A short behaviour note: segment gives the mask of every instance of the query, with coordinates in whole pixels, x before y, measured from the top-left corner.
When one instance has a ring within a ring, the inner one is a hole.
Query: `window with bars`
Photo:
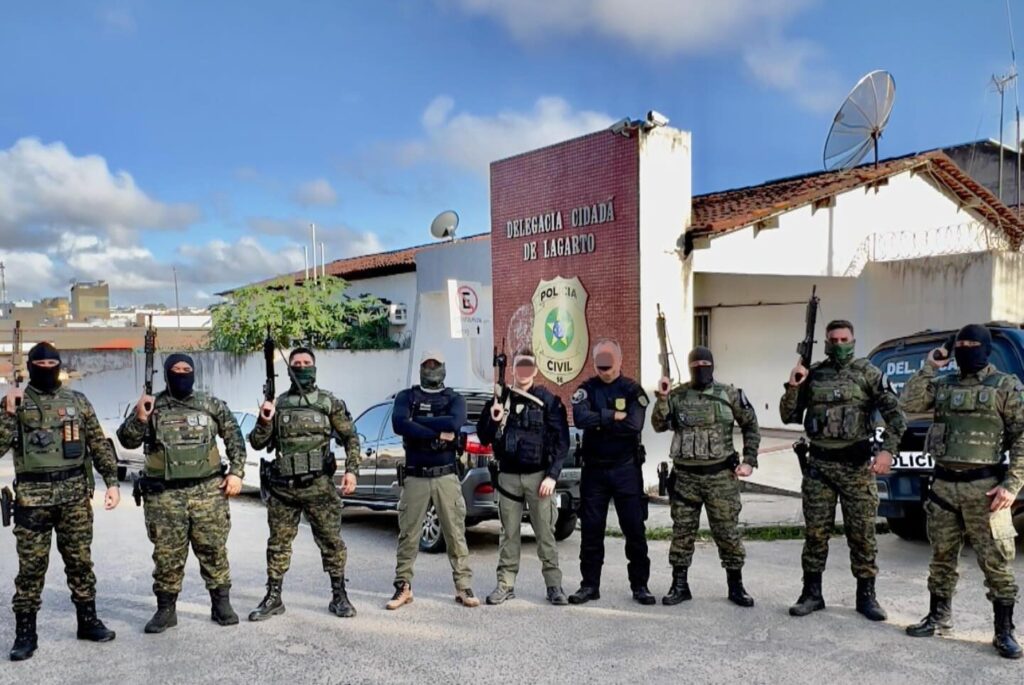
[[[695,347],[698,346],[710,347],[710,310],[698,310],[694,310],[693,337],[693,343]]]

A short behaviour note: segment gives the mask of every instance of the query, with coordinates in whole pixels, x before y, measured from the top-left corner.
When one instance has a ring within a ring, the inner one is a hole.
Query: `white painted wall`
[[[656,333],[656,316],[658,303],[665,314],[668,334],[683,365],[693,337],[693,283],[692,260],[683,260],[677,250],[677,241],[689,224],[691,213],[691,136],[689,132],[660,127],[642,135],[639,147],[640,328],[641,384],[647,389],[653,401],[653,392],[661,375],[659,360],[659,345]],[[666,434],[655,434],[648,421],[643,438],[649,457],[644,469],[646,482],[656,482],[657,463],[667,457],[670,440]],[[626,290],[634,286],[622,284]],[[624,355],[635,353],[625,349]]]
[[[994,260],[993,285],[992,296],[993,300],[992,311],[992,319],[1020,323],[1024,322],[1024,254],[1018,253],[997,253]]]
[[[710,344],[715,355],[717,379],[744,388],[758,412],[763,427],[782,427],[777,408],[787,377],[796,360],[795,346],[803,336],[805,304],[814,284],[821,299],[814,359],[822,359],[825,324],[831,319],[849,319],[855,324],[858,354],[865,357],[879,342],[925,329],[957,328],[969,322],[983,322],[996,318],[993,303],[993,270],[1001,262],[1004,269],[1019,269],[1020,255],[973,254],[869,264],[858,278],[840,278],[715,274],[698,274],[695,278],[696,308],[711,308]],[[1016,320],[1021,320],[1019,284],[1005,287],[1004,303],[1016,295]],[[720,307],[724,305],[752,304],[750,307]]]
[[[694,251],[694,268],[699,273],[728,273],[841,276],[853,265],[851,275],[856,275],[864,261],[857,254],[872,236],[906,232],[919,232],[978,221],[978,217],[965,210],[927,175],[907,172],[890,178],[887,185],[874,189],[859,188],[837,195],[834,207],[813,211],[809,204],[779,216],[779,228],[764,230],[756,234],[752,226],[713,239],[710,249]],[[983,233],[984,227],[975,225],[963,229]],[[949,252],[958,252],[967,250],[953,249]]]
[[[403,388],[408,364],[409,350],[358,351],[325,350],[317,352],[318,384],[342,398],[354,415]],[[141,393],[144,374],[144,354],[129,352],[89,352],[64,352],[65,367],[78,372],[83,376],[70,382],[72,387],[85,393],[106,425],[120,417],[129,403],[134,405]],[[232,410],[253,412],[262,400],[262,388],[265,377],[264,361],[261,353],[237,356],[221,352],[199,352],[191,354],[196,364],[197,387],[224,400]],[[289,382],[284,359],[279,356],[275,364],[278,394],[287,389]],[[156,365],[159,372],[154,380],[154,388],[158,391],[164,387],[162,375],[162,356],[157,354]]]

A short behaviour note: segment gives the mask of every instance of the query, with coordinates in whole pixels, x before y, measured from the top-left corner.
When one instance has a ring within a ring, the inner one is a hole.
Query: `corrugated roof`
[[[1015,213],[983,186],[975,181],[942,151],[930,151],[903,157],[880,161],[877,166],[870,164],[843,171],[823,172],[773,181],[761,185],[695,196],[693,200],[690,232],[696,236],[719,234],[742,228],[802,206],[827,199],[839,193],[874,183],[908,171],[928,174],[951,193],[964,206],[1005,231],[1013,247],[1018,249],[1024,237],[1024,224]]]

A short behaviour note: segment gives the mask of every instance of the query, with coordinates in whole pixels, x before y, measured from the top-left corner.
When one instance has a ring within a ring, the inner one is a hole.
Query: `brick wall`
[[[509,337],[509,354],[518,342],[511,320],[523,321],[538,283],[545,279],[578,277],[589,295],[585,315],[591,344],[600,337],[617,338],[624,351],[623,374],[636,378],[639,371],[640,328],[639,309],[639,286],[640,264],[639,239],[638,140],[602,131],[491,164],[491,230],[494,336],[496,342]],[[508,222],[551,212],[562,212],[563,229],[508,239]],[[544,240],[590,235],[594,235],[594,252],[543,258]],[[572,209],[603,203],[611,200],[615,220],[588,226],[573,228]],[[567,402],[575,387],[593,373],[589,361],[580,374],[559,387],[541,375],[538,380],[555,391]],[[524,260],[524,243],[537,242],[537,259]]]

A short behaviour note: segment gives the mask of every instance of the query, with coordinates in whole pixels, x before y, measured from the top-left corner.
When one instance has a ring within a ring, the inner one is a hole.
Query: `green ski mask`
[[[307,392],[315,387],[316,379],[316,366],[307,366],[303,367],[292,367],[291,370],[294,378],[294,382],[298,384],[299,389],[304,392]]]
[[[828,357],[839,365],[845,365],[854,359],[855,341],[851,341],[847,343],[835,343],[826,341],[825,346],[825,352]]]

